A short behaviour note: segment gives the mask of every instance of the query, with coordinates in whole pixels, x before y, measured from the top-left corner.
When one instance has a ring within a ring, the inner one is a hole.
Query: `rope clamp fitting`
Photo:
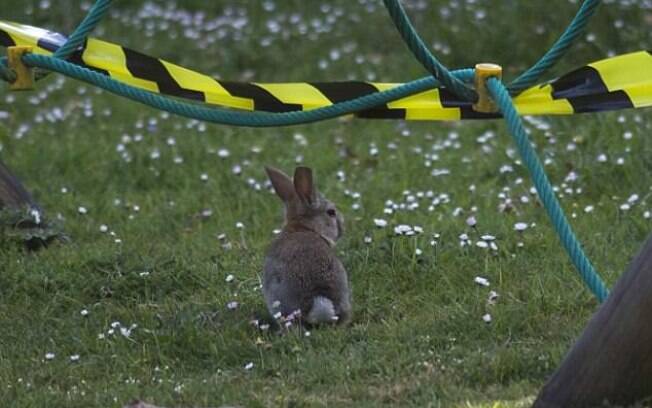
[[[502,80],[502,67],[499,65],[491,63],[480,63],[475,65],[475,72],[474,83],[475,89],[478,95],[478,101],[472,106],[475,111],[483,113],[494,113],[499,111],[497,106],[491,98],[486,85],[488,79],[493,77]]]
[[[34,90],[34,77],[32,68],[25,65],[22,60],[22,56],[27,53],[31,53],[33,48],[30,46],[12,46],[7,48],[8,62],[8,67],[16,73],[16,80],[10,84],[10,90],[16,91],[27,90]]]

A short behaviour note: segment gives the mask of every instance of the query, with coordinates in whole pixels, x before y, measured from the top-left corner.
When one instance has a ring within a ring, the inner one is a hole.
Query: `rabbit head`
[[[307,167],[296,167],[293,180],[280,170],[270,167],[264,167],[267,173],[274,189],[279,198],[283,201],[285,210],[285,229],[306,229],[311,230],[319,234],[332,246],[343,233],[343,217],[337,210],[335,204],[325,198],[315,187],[312,170]]]

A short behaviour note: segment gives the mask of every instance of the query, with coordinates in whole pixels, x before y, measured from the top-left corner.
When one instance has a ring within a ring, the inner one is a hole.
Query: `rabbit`
[[[264,167],[278,197],[283,201],[285,210],[285,223],[281,231],[270,245],[265,258],[263,276],[263,294],[269,312],[277,318],[279,311],[283,317],[300,315],[301,321],[313,325],[327,323],[348,324],[351,317],[351,294],[346,270],[335,254],[334,245],[343,234],[343,217],[337,210],[335,205],[318,192],[313,182],[312,170],[307,167],[296,167],[293,180],[280,170],[270,167]]]

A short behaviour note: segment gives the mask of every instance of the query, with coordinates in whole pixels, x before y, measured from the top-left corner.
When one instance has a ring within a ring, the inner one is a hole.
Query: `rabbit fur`
[[[300,312],[302,321],[312,324],[332,323],[347,324],[351,316],[351,296],[347,272],[335,253],[334,246],[343,233],[343,218],[333,203],[325,198],[315,187],[311,169],[306,167],[296,167],[293,180],[280,170],[266,166],[266,171],[276,193],[284,204],[285,214],[285,224],[268,249],[264,263],[263,284],[263,293],[269,312],[273,315],[290,316]]]

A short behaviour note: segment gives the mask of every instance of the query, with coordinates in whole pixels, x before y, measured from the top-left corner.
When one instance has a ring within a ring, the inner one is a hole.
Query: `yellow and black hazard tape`
[[[249,83],[218,80],[161,59],[157,59],[119,45],[89,37],[83,48],[72,54],[68,61],[94,70],[133,86],[154,92],[232,108],[273,112],[308,110],[329,105],[401,85],[394,83],[375,83],[358,81],[281,83]],[[518,112],[523,115],[570,114],[652,106],[652,52],[639,51],[592,63],[548,83],[532,87],[513,99]],[[476,112],[469,103],[458,99],[445,89],[434,89],[388,103],[384,106],[357,113],[360,117],[379,118],[394,118],[412,120],[450,120],[497,117],[496,115]],[[63,35],[35,27],[0,20],[0,46],[31,45],[35,53],[50,55],[67,40]]]

